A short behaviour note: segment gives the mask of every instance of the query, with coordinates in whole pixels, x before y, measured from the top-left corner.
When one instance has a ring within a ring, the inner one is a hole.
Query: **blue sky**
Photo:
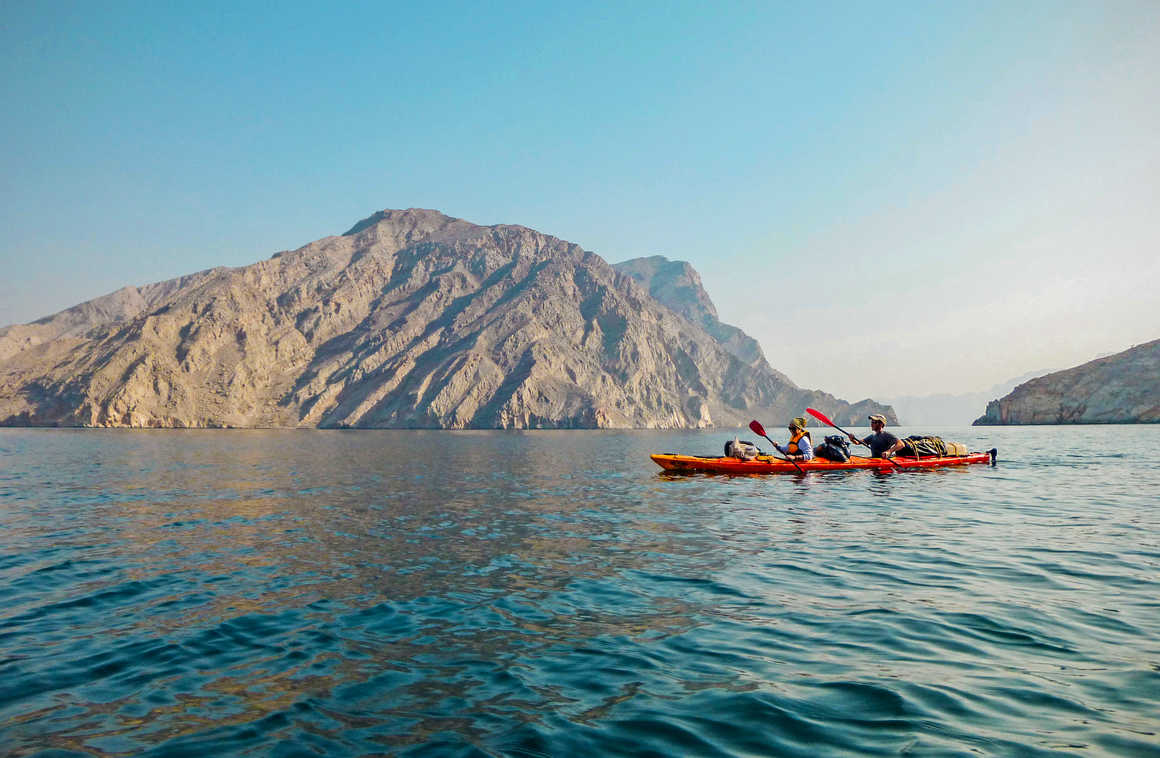
[[[382,207],[429,207],[479,223],[520,223],[577,243],[613,262],[651,253],[689,261],[699,270],[723,317],[759,339],[772,363],[800,383],[850,397],[973,391],[1035,369],[1065,367],[1160,336],[1160,212],[1160,5],[1154,2],[890,3],[420,4],[224,3],[53,3],[8,1],[0,17],[0,140],[0,324],[31,320],[127,284],[143,284],[218,265],[244,265],[344,229]]]

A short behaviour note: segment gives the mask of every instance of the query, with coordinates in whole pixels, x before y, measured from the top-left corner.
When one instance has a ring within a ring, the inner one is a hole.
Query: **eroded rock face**
[[[721,322],[711,298],[704,289],[699,275],[688,262],[676,261],[657,255],[613,264],[616,270],[629,274],[643,286],[654,299],[701,327],[738,358],[749,365],[769,367],[758,342],[738,328]],[[775,371],[782,380],[789,384],[793,384],[787,377]]]
[[[751,338],[721,340],[703,319],[667,308],[634,278],[575,245],[521,226],[482,227],[429,210],[378,212],[345,233],[240,269],[220,268],[141,288],[128,288],[30,324],[0,329],[0,424],[153,427],[691,428],[740,425],[757,416],[775,424],[814,405],[844,423],[890,409],[868,400],[852,406],[824,393],[800,389],[770,368]]]
[[[1160,340],[1156,340],[1114,355],[1098,359],[1074,368],[1050,374],[1021,384],[1006,396],[988,403],[985,414],[975,421],[975,425],[1135,423],[1160,423]]]

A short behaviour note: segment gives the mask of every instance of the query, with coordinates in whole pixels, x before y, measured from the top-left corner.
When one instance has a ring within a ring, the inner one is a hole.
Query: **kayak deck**
[[[764,455],[748,461],[731,457],[707,457],[664,453],[650,454],[651,459],[664,470],[674,472],[709,472],[739,474],[796,473],[800,470],[792,463],[782,458]],[[890,459],[851,456],[849,461],[840,463],[816,458],[810,461],[796,463],[804,471],[836,471],[860,469],[873,469],[880,470],[933,468],[992,462],[994,451],[971,453],[965,456],[912,458],[898,457]]]

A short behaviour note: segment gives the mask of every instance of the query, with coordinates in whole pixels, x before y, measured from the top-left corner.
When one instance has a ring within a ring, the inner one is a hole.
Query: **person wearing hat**
[[[784,446],[774,443],[774,447],[788,459],[793,460],[810,461],[814,456],[810,434],[806,429],[806,419],[802,417],[796,417],[787,425],[791,438],[788,444]]]
[[[871,414],[869,418],[870,426],[873,433],[862,439],[858,439],[852,434],[847,434],[852,443],[870,447],[871,457],[887,457],[902,445],[897,437],[890,433],[885,431],[886,417],[880,414]]]

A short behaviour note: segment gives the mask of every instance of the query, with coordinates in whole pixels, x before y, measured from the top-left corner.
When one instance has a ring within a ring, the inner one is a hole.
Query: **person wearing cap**
[[[810,434],[806,429],[806,419],[802,417],[796,417],[787,425],[791,438],[788,444],[784,446],[774,443],[774,447],[790,460],[810,461],[814,456]]]
[[[852,434],[847,434],[852,443],[870,447],[871,457],[888,457],[900,447],[901,443],[895,435],[885,431],[886,417],[880,414],[873,414],[868,417],[871,429],[873,433],[860,440]]]

